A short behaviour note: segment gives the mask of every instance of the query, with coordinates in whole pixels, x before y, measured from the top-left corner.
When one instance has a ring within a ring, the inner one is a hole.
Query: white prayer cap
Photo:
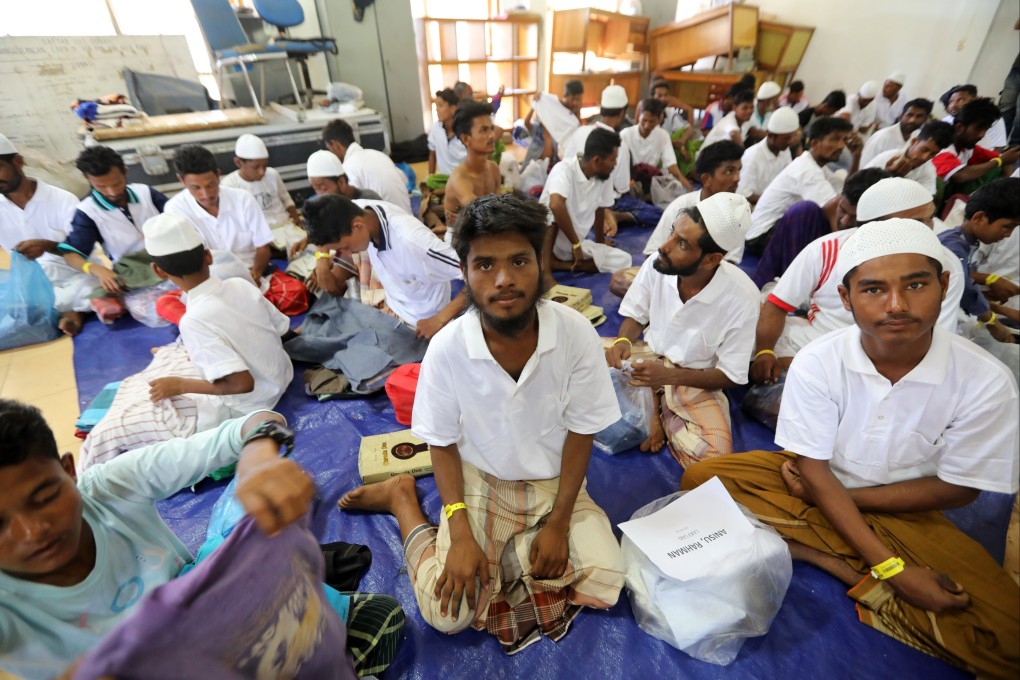
[[[785,134],[792,133],[799,129],[800,123],[798,114],[790,107],[785,106],[779,108],[771,114],[767,123],[767,132],[775,134]]]
[[[609,85],[603,90],[600,103],[602,108],[611,109],[625,108],[628,104],[628,97],[625,88],[619,85]]]
[[[145,244],[145,250],[153,257],[164,256],[188,251],[204,244],[196,228],[189,219],[183,216],[169,213],[163,213],[148,219],[143,226],[143,233]]]
[[[945,249],[931,228],[918,221],[904,218],[895,218],[887,220],[869,223],[858,228],[856,232],[846,239],[839,251],[836,267],[837,280],[841,281],[849,271],[866,262],[884,256],[900,254],[917,254],[924,255],[941,262]]]
[[[18,152],[16,148],[13,144],[7,137],[0,133],[0,155],[18,154]]]
[[[879,219],[895,213],[925,205],[933,201],[933,197],[924,187],[914,180],[898,177],[889,177],[881,180],[870,187],[863,193],[857,204],[857,221],[862,222]]]
[[[736,193],[720,192],[698,203],[697,208],[703,218],[707,231],[715,243],[725,250],[729,252],[744,244],[746,234],[751,224],[751,206],[745,197]]]
[[[332,151],[320,150],[313,153],[309,158],[307,162],[307,177],[339,177],[345,174],[344,168],[341,161]]]
[[[778,96],[781,92],[781,86],[772,81],[765,81],[758,89],[756,99],[763,100]]]
[[[268,159],[268,151],[263,141],[257,136],[250,134],[243,134],[238,139],[235,146],[235,156],[242,159],[254,160],[255,159]]]
[[[867,81],[862,84],[858,92],[859,97],[866,99],[872,99],[876,97],[880,90],[880,85],[875,81]]]
[[[905,83],[906,75],[903,71],[894,71],[887,76],[886,80],[891,81],[901,86]]]

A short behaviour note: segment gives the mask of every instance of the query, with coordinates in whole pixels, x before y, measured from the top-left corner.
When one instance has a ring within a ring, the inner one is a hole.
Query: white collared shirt
[[[889,150],[902,150],[907,142],[908,142],[919,134],[919,130],[915,130],[908,139],[904,139],[898,122],[877,131],[867,139],[861,152],[860,167],[876,167],[870,165],[870,161],[876,156]]]
[[[616,200],[612,181],[586,177],[580,167],[580,158],[576,155],[557,164],[550,173],[539,200],[544,206],[549,206],[552,194],[563,196],[566,200],[566,207],[577,238],[583,241],[593,228],[597,209],[611,207]],[[570,250],[571,244],[563,232],[558,229],[555,248]],[[553,222],[554,218],[550,210],[549,223]]]
[[[673,200],[664,210],[643,251],[644,255],[653,255],[668,240],[674,224],[679,217],[682,211],[695,206],[700,202],[703,189],[686,193]]]
[[[399,318],[412,327],[420,320],[430,318],[441,311],[451,301],[451,281],[462,277],[456,252],[418,220],[388,202],[360,199],[353,202],[363,209],[372,209],[378,218],[380,226],[380,245],[370,242],[367,251],[374,271],[386,292],[386,304]]]
[[[357,143],[352,143],[347,149],[343,162],[344,170],[350,184],[359,188],[375,191],[385,201],[393,204],[408,214],[411,214],[411,206],[406,177],[387,155],[374,149],[365,149]]]
[[[274,228],[292,221],[287,208],[296,206],[281,176],[277,170],[268,166],[262,179],[256,182],[247,181],[240,176],[240,171],[233,172],[222,178],[220,184],[231,188],[243,190],[251,194],[262,211],[269,225]]]
[[[792,160],[791,152],[787,149],[775,154],[768,148],[768,139],[766,138],[755,144],[744,152],[741,161],[740,181],[736,193],[749,197],[753,195],[761,196],[766,188]]]
[[[254,389],[247,394],[224,395],[194,395],[199,402],[200,430],[203,419],[203,407],[220,412],[217,417],[238,417],[260,409],[269,409],[275,405],[290,383],[293,376],[293,364],[283,348],[281,338],[290,328],[290,320],[273,306],[251,282],[235,278],[224,281],[212,277],[188,292],[185,313],[180,322],[180,336],[191,361],[198,367],[204,379],[214,381],[236,372],[249,371],[254,379]],[[229,410],[229,415],[222,412],[222,406]]]
[[[537,309],[539,326],[537,347],[516,382],[495,360],[486,344],[477,310],[472,310],[447,325],[431,341],[423,361],[412,414],[412,429],[415,435],[432,446],[458,446],[461,459],[505,481],[549,479],[560,476],[563,448],[568,432],[586,435],[596,434],[622,417],[606,366],[602,342],[588,320],[574,310],[558,303],[541,301]]]
[[[94,247],[93,234],[97,234],[104,251],[114,264],[123,257],[145,250],[144,237],[142,229],[146,221],[161,213],[154,201],[150,187],[143,184],[128,184],[126,190],[128,201],[127,206],[122,208],[112,203],[94,189],[77,206],[77,212],[72,221],[72,235],[68,242],[83,254],[90,254]],[[92,242],[91,246],[83,245]]]
[[[630,186],[631,156],[626,142],[621,134],[621,143],[618,153],[617,161],[610,179],[617,197],[629,191]],[[598,127],[609,131],[616,132],[613,128],[601,122],[595,122],[594,124],[581,126],[570,138],[560,153],[564,160],[583,155],[585,145],[592,131]]]
[[[875,119],[879,122],[879,126],[883,128],[895,124],[898,120],[902,113],[907,99],[900,93],[894,102],[888,99],[881,93],[874,99],[875,113]]]
[[[272,243],[273,237],[265,217],[252,195],[243,190],[220,186],[218,215],[214,217],[203,208],[187,190],[182,191],[169,200],[164,209],[165,213],[182,215],[193,223],[208,249],[229,251],[235,255],[249,268],[253,266],[256,249]]]
[[[71,231],[71,221],[75,213],[79,200],[71,193],[36,179],[37,184],[35,192],[23,209],[0,193],[0,246],[9,252],[13,252],[16,245],[27,239],[43,239],[62,243]],[[40,261],[63,262],[61,255],[46,253],[40,257]]]
[[[467,151],[463,144],[455,135],[449,136],[443,123],[439,121],[434,121],[428,132],[427,139],[428,149],[434,152],[436,157],[436,173],[448,175],[466,159]]]
[[[800,351],[793,361],[786,380],[775,441],[785,449],[802,456],[829,461],[833,472],[848,489],[888,484],[934,475],[948,483],[1000,493],[1016,493],[1018,474],[1018,398],[1016,382],[1004,365],[968,340],[935,327],[930,348],[925,358],[895,385],[879,374],[861,345],[861,330],[855,325],[820,338]]]
[[[830,200],[838,194],[842,187],[832,171],[816,162],[810,152],[804,152],[783,169],[767,187],[761,195],[752,214],[752,224],[744,240],[751,240],[769,231],[791,205],[801,200],[809,200],[823,207]]]
[[[555,95],[544,93],[537,96],[533,102],[535,116],[559,147],[565,146],[571,136],[582,125],[577,117]]]
[[[735,112],[731,111],[715,124],[706,137],[702,146],[698,153],[700,154],[705,148],[717,142],[727,140],[732,140],[731,135],[732,131],[739,131],[741,139],[746,138],[746,132],[750,127],[750,120],[742,124],[737,121]]]
[[[760,291],[750,278],[739,268],[727,262],[721,262],[709,284],[685,303],[680,299],[677,276],[662,274],[654,269],[655,257],[649,257],[642,265],[620,306],[619,316],[631,318],[646,327],[644,337],[653,352],[684,368],[697,369],[718,368],[737,384],[746,384],[750,360],[755,343],[755,331],[760,309]]]
[[[855,131],[869,126],[875,121],[877,109],[876,102],[878,98],[874,99],[862,108],[860,105],[859,95],[855,93],[846,97],[846,106],[837,113],[836,116],[846,113],[850,115],[850,121]]]
[[[933,162],[929,160],[905,175],[905,178],[913,180],[917,182],[933,195],[936,193],[936,179],[937,173]],[[906,153],[905,148],[899,148],[883,152],[873,157],[868,164],[861,166],[868,168],[885,168],[887,163],[893,158]]]
[[[621,140],[628,145],[632,165],[647,164],[666,171],[671,167],[677,165],[676,157],[671,138],[669,133],[661,127],[657,127],[650,132],[647,137],[641,137],[640,125],[633,125],[620,132]]]

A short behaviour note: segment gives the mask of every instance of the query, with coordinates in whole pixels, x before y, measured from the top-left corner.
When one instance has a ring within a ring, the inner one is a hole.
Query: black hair
[[[452,89],[458,99],[462,98],[468,89],[473,89],[469,84],[463,81],[457,81],[454,85]]]
[[[520,195],[510,193],[485,195],[476,199],[461,210],[455,224],[452,245],[463,265],[467,266],[469,252],[472,242],[479,237],[507,232],[517,232],[524,236],[531,245],[540,261],[548,229],[548,209],[543,205]]]
[[[473,127],[473,123],[476,118],[483,116],[489,117],[491,120],[492,110],[490,105],[471,99],[465,99],[459,103],[453,117],[452,126],[455,137],[459,139],[463,135],[470,135]]]
[[[929,256],[925,256],[928,261],[933,267],[935,269],[936,279],[940,278],[943,272],[943,266],[940,261]],[[856,273],[858,267],[852,267],[844,276],[841,282],[844,288],[848,291],[850,290],[849,282],[852,275]]]
[[[17,153],[13,153],[9,154],[0,154],[0,161],[8,163],[13,163],[14,158],[20,154]]]
[[[992,124],[1001,117],[1001,113],[997,105],[992,102],[989,98],[976,98],[964,105],[957,114],[954,119],[954,123],[966,127],[971,125],[975,125],[986,128],[991,127]]]
[[[752,73],[746,73],[731,87],[730,91],[734,96],[739,92],[745,90],[754,90],[756,85],[756,76]]]
[[[310,197],[302,206],[302,211],[305,221],[309,242],[318,246],[337,242],[343,237],[351,234],[354,218],[364,215],[364,210],[348,198],[333,194]]]
[[[214,155],[207,149],[199,145],[184,145],[176,149],[173,155],[173,164],[177,175],[182,177],[189,174],[204,174],[210,172],[218,172],[219,168]]]
[[[948,107],[952,95],[958,92],[966,92],[972,97],[977,97],[977,87],[971,84],[963,84],[961,85],[955,85],[940,96],[939,100],[944,108]]]
[[[953,126],[946,122],[942,121],[928,121],[920,128],[917,139],[923,141],[930,139],[941,149],[945,149],[952,144],[953,132]]]
[[[440,99],[444,101],[449,105],[454,106],[458,106],[459,98],[453,89],[447,88],[436,92],[435,95],[438,101]]]
[[[60,457],[54,435],[39,409],[31,405],[8,399],[0,399],[0,467],[18,465],[32,458],[38,458],[59,461]]]
[[[744,151],[743,146],[729,139],[725,139],[703,148],[697,158],[695,165],[695,174],[699,177],[704,174],[713,174],[719,166],[728,161],[740,161]]]
[[[652,82],[649,88],[649,94],[654,95],[655,90],[661,88],[665,88],[669,91],[670,86],[669,82],[665,80],[660,79]]]
[[[581,80],[573,79],[567,81],[564,86],[564,92],[566,96],[576,96],[584,94],[584,86]]]
[[[1005,218],[1010,218],[1020,220],[1020,178],[1007,178],[997,179],[981,187],[971,194],[965,208],[965,219],[970,219],[978,212],[984,212],[990,222]]]
[[[614,149],[620,147],[621,141],[620,137],[617,133],[600,127],[592,131],[589,135],[585,143],[582,159],[586,161],[596,157],[606,158],[611,155]]]
[[[932,101],[924,98],[916,98],[909,101],[904,105],[903,111],[906,111],[911,108],[915,108],[923,110],[927,116],[930,116],[933,110],[934,104]]]
[[[872,186],[883,179],[893,177],[893,175],[884,169],[875,167],[862,169],[847,178],[844,183],[842,194],[850,203],[856,206],[864,192]]]
[[[87,148],[80,152],[75,161],[76,168],[84,175],[95,177],[103,176],[109,173],[113,168],[117,168],[126,173],[126,166],[120,154],[108,147],[99,145]]]
[[[789,92],[793,93],[800,92],[804,91],[805,87],[802,81],[796,80],[791,82],[789,86]]]
[[[735,94],[733,102],[734,107],[746,103],[754,103],[756,98],[755,93],[751,90],[742,90]]]
[[[192,249],[160,256],[152,256],[152,261],[167,274],[176,277],[183,277],[201,272],[205,263],[205,255],[206,249],[204,245],[199,245]]]
[[[833,116],[826,116],[816,119],[811,125],[808,132],[808,136],[811,141],[821,140],[830,134],[837,132],[848,133],[853,130],[853,126],[851,122],[842,118]]]
[[[336,119],[327,124],[323,129],[322,134],[322,141],[324,146],[328,148],[329,142],[334,141],[340,143],[343,147],[348,147],[356,141],[352,127],[344,120],[340,119]]]
[[[699,247],[704,255],[715,253],[726,255],[727,251],[719,246],[711,236],[700,212],[695,205],[683,211],[689,218],[700,226],[702,232],[697,241]]]
[[[834,90],[826,95],[826,96],[822,101],[822,103],[837,111],[845,107],[846,105],[846,94],[841,90]]]
[[[640,105],[643,113],[648,113],[654,116],[659,117],[663,116],[666,108],[664,102],[654,98],[647,98],[642,100]]]

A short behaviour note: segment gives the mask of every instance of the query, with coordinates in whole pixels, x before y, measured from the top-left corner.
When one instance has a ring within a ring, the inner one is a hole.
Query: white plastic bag
[[[630,268],[633,264],[633,259],[630,253],[607,244],[597,243],[587,238],[581,241],[582,251],[586,258],[594,260],[596,267],[600,273],[614,273],[622,269]]]
[[[154,328],[167,326],[171,323],[159,316],[156,310],[156,302],[164,293],[178,289],[171,281],[167,280],[156,285],[127,292],[123,296],[124,305],[132,317],[147,327]]]
[[[668,174],[656,176],[651,178],[650,191],[652,201],[655,205],[664,209],[675,199],[687,193],[687,191],[679,180]]]
[[[543,186],[547,180],[548,176],[548,171],[549,159],[535,159],[527,165],[520,174],[517,189],[522,192],[527,194],[534,186]]]
[[[595,435],[595,445],[598,450],[609,455],[613,455],[636,447],[648,437],[651,418],[655,417],[654,408],[654,400],[651,389],[644,387],[634,387],[629,384],[629,376],[624,372],[615,368],[610,368],[610,374],[622,416],[618,421]]]
[[[787,545],[777,532],[761,522],[744,507],[739,507],[755,529],[747,549],[732,553],[709,576],[683,581],[666,576],[625,534],[621,543],[628,594],[637,623],[642,630],[700,660],[725,666],[735,659],[746,638],[765,635],[783,601],[792,576],[792,561]],[[635,512],[632,519],[644,517],[664,508],[686,492],[679,492],[652,502]]]

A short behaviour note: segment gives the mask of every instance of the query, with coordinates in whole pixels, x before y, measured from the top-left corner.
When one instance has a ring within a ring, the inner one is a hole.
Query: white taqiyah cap
[[[933,201],[933,197],[924,187],[914,180],[898,177],[889,177],[881,180],[870,187],[863,193],[857,204],[857,209],[856,213],[858,222],[863,222],[879,219],[895,213],[925,205]]]
[[[781,93],[781,89],[780,85],[772,81],[766,81],[758,88],[756,97],[760,100],[768,99],[777,96]]]
[[[603,90],[600,103],[602,108],[611,109],[616,109],[628,106],[628,98],[625,88],[619,85],[609,85]]]
[[[902,254],[918,254],[927,256],[941,262],[945,249],[931,228],[918,221],[904,218],[894,218],[887,220],[870,223],[858,228],[844,243],[839,251],[836,267],[837,280],[841,281],[849,271],[866,262],[883,256]]]
[[[866,99],[872,99],[876,97],[880,90],[880,85],[875,81],[867,81],[860,86],[858,93],[859,97]]]
[[[798,114],[791,107],[785,106],[777,109],[769,118],[766,126],[769,133],[778,134],[785,134],[792,133],[799,129],[800,123]]]
[[[728,252],[744,244],[746,234],[751,226],[751,206],[745,197],[736,193],[720,192],[698,203],[697,207],[705,223],[707,231],[716,244]]]
[[[239,158],[251,160],[268,158],[268,151],[263,141],[257,136],[250,134],[243,134],[237,140],[235,147],[235,156]]]
[[[886,80],[894,82],[902,86],[904,83],[906,78],[906,74],[901,71],[894,71],[887,76]]]
[[[339,177],[345,174],[344,168],[341,161],[332,151],[320,150],[313,153],[309,158],[307,162],[307,177]]]
[[[0,155],[18,154],[18,152],[16,148],[10,140],[4,135],[0,134]]]
[[[202,239],[193,223],[186,217],[174,214],[164,213],[148,219],[143,226],[143,233],[145,244],[145,250],[153,257],[164,256],[189,251],[203,244]]]

